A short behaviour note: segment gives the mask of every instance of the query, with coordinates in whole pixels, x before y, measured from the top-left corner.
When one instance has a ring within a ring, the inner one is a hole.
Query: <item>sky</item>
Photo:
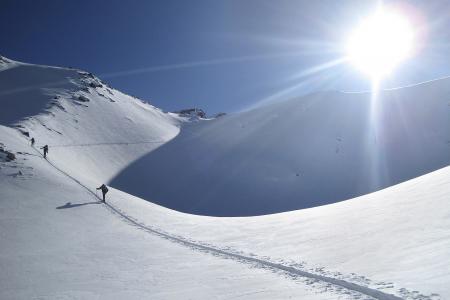
[[[119,90],[143,99],[167,111],[196,107],[204,109],[208,114],[239,111],[274,101],[288,99],[316,91],[332,89],[350,91],[366,90],[370,88],[370,80],[342,59],[345,55],[343,49],[349,34],[360,20],[374,11],[377,1],[340,1],[328,0],[312,1],[230,0],[224,1],[182,0],[150,1],[139,0],[121,1],[76,0],[55,1],[0,0],[0,54],[15,60],[38,64],[74,67],[92,72]],[[418,22],[414,24],[421,33],[417,52],[414,57],[400,66],[382,85],[386,88],[403,86],[450,75],[450,29],[449,1],[417,1],[407,1],[407,12]]]

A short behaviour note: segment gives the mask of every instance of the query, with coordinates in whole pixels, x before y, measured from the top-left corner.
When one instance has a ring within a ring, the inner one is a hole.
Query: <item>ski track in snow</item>
[[[342,288],[352,292],[364,295],[374,299],[383,300],[405,300],[403,298],[368,287],[344,280],[305,271],[289,266],[254,257],[247,256],[242,254],[235,253],[204,244],[198,241],[190,241],[183,237],[176,236],[151,227],[142,223],[123,212],[109,203],[105,203],[105,206],[112,212],[131,224],[147,232],[161,237],[175,243],[183,245],[187,247],[223,257],[232,259],[244,263],[248,263],[263,268],[269,268],[276,271],[280,271],[292,276],[297,277],[297,276],[335,286],[338,293]],[[47,159],[46,160],[50,165],[62,174],[69,178],[90,193],[94,198],[99,199],[96,193],[75,178],[58,167],[52,162]],[[32,148],[42,157],[38,149]],[[355,296],[356,300],[361,297]]]
[[[96,146],[111,145],[128,145],[147,144],[159,144],[167,142],[168,141],[160,140],[153,140],[149,141],[129,142],[115,142],[95,143],[77,144],[57,145],[50,145],[49,148],[59,148],[78,147]]]

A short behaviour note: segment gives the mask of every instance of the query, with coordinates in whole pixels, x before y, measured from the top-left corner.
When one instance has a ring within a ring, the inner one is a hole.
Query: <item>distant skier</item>
[[[108,191],[108,189],[106,185],[104,184],[103,183],[100,187],[96,188],[96,190],[100,190],[102,191],[103,201],[103,202],[107,202],[105,200],[105,196]]]
[[[45,150],[44,151],[44,158],[46,158],[48,151],[49,147],[48,149],[48,145],[46,145],[40,148],[41,149]]]
[[[32,138],[31,139],[31,146],[34,147],[35,141],[34,137]]]

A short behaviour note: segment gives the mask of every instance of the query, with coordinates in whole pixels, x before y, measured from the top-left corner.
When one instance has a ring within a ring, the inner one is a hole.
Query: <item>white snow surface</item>
[[[15,124],[22,132],[27,132],[36,139],[36,148],[48,144],[53,158],[59,161],[68,172],[77,177],[98,182],[106,182],[131,162],[174,137],[179,131],[179,123],[183,120],[174,114],[167,114],[152,106],[109,87],[91,74],[78,70],[23,64],[15,62],[15,67],[0,72],[0,102],[2,106],[0,117],[0,124]]]
[[[111,187],[105,205],[98,201],[95,188],[134,169],[133,164],[161,151],[161,164],[140,163],[165,179],[156,183],[177,187],[178,171],[185,176],[192,165],[169,166],[166,159],[176,153],[173,144],[185,143],[187,135],[204,138],[206,132],[216,145],[227,134],[232,134],[244,119],[249,130],[235,145],[224,141],[226,148],[243,147],[237,154],[254,148],[240,146],[245,137],[256,143],[262,134],[250,135],[257,129],[247,124],[272,121],[266,119],[269,107],[250,113],[190,124],[175,115],[169,114],[109,87],[97,78],[79,70],[25,64],[9,61],[13,66],[0,70],[0,146],[16,154],[17,160],[0,163],[0,299],[289,299],[450,299],[450,166],[371,194],[333,204],[269,215],[248,217],[223,217],[201,216],[175,211]],[[440,106],[446,100],[440,100],[423,107],[434,114],[434,105],[442,108],[442,112],[429,119],[430,129],[417,126],[412,133],[424,137],[430,143],[422,149],[435,164],[423,166],[419,173],[442,166],[448,157],[444,156],[448,128],[436,129],[449,108]],[[446,93],[447,82],[434,82],[425,88],[439,96]],[[179,201],[186,201],[203,191],[192,186]],[[278,113],[292,111],[295,102],[278,103]],[[219,148],[211,146],[210,151],[196,154],[208,162]],[[41,158],[39,146],[50,145],[48,161]],[[36,146],[32,149],[24,132],[36,139]],[[179,147],[179,156],[184,156],[194,150]],[[287,151],[278,156],[291,156],[288,144],[283,144]],[[421,94],[408,88],[401,93]],[[288,135],[295,131],[283,123]],[[146,177],[150,173],[141,171],[136,176]],[[256,153],[262,164],[266,156]],[[336,132],[331,132],[330,141],[336,138]],[[222,125],[235,130],[219,130]],[[416,115],[416,120],[423,120],[424,115]],[[151,180],[147,187],[156,188]],[[307,109],[302,116],[308,118]],[[282,202],[283,192],[277,200]]]

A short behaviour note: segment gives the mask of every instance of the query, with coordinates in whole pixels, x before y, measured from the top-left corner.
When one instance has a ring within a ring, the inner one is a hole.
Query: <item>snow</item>
[[[132,198],[127,194],[114,190],[112,203],[136,218],[158,228],[169,228],[172,234],[184,236],[221,247],[228,247],[263,257],[269,257],[273,260],[291,263],[305,261],[310,268],[326,267],[329,272],[337,271],[347,275],[354,273],[368,277],[374,286],[381,285],[381,282],[394,282],[393,290],[399,287],[419,290],[428,293],[439,292],[445,300],[448,293],[449,272],[447,266],[450,243],[449,237],[450,219],[449,199],[450,189],[450,167],[438,171],[379,192],[331,205],[267,216],[236,218],[221,218],[194,216],[173,211],[168,215],[163,207],[150,206],[138,198]]]
[[[9,68],[14,67],[16,64],[12,61],[0,55],[0,71],[5,70]]]
[[[170,208],[188,213],[219,216],[247,216],[281,212],[338,202],[379,190],[442,168],[450,164],[450,108],[449,104],[450,82],[449,78],[402,89],[382,91],[374,101],[369,93],[322,92],[206,122],[199,122],[185,126],[177,138],[133,163],[111,181],[111,185],[121,190]]]
[[[347,95],[328,93],[330,106],[315,105],[318,96],[300,101],[305,112],[299,111],[298,101],[291,101],[240,114],[192,123],[114,90],[94,76],[78,70],[29,65],[13,62],[16,66],[0,72],[1,91],[20,91],[0,94],[0,103],[7,103],[10,114],[0,115],[0,128],[0,142],[18,157],[14,162],[0,161],[0,299],[234,299],[446,299],[450,298],[448,262],[450,258],[450,168],[448,164],[448,128],[440,128],[448,119],[447,81],[430,82],[425,85],[398,90],[390,98],[431,95],[427,104],[410,100],[413,107],[401,106],[403,124],[408,124],[414,139],[401,139],[402,128],[394,128],[382,137],[398,146],[405,142],[411,147],[426,141],[417,153],[412,151],[387,155],[400,170],[391,170],[388,184],[403,182],[376,192],[325,206],[313,198],[310,208],[254,217],[218,217],[193,215],[159,206],[152,197],[141,199],[126,192],[140,176],[148,190],[173,190],[180,198],[163,200],[193,204],[192,200],[209,194],[207,177],[196,176],[206,167],[213,178],[226,169],[224,165],[211,169],[228,150],[241,157],[248,174],[255,171],[254,183],[260,196],[270,192],[264,177],[272,171],[278,182],[278,209],[289,195],[290,181],[281,177],[311,130],[321,136],[308,147],[338,144],[342,158],[335,163],[329,149],[323,150],[323,164],[328,163],[330,174],[323,174],[322,187],[332,188],[355,177],[335,171],[351,161],[355,169],[362,160],[350,138],[362,133],[355,123],[332,127],[335,118],[313,128],[313,121],[323,111],[347,112]],[[125,188],[110,187],[106,204],[100,204],[94,187],[124,177]],[[277,169],[271,164],[258,169],[255,165],[274,158],[272,152],[286,161]],[[311,173],[299,171],[294,160],[290,176],[303,180]],[[37,148],[45,144],[50,146],[48,160],[43,159]],[[242,176],[238,171],[223,179],[229,186]],[[182,194],[178,189],[190,174],[193,178]],[[350,99],[363,107],[363,93]],[[30,147],[29,138],[20,131],[36,138],[36,148]],[[14,71],[19,84],[2,74]],[[384,126],[392,126],[393,117],[386,113]],[[333,171],[344,177],[331,185]],[[29,108],[30,99],[38,99],[40,106]],[[223,210],[230,203],[246,200],[227,198]],[[353,112],[346,119],[351,115],[363,120],[366,115]],[[233,170],[233,160],[222,160]],[[400,105],[400,101],[392,100],[390,108]],[[81,102],[76,100],[81,95],[89,100]],[[331,105],[334,95],[340,105]],[[228,194],[245,189],[238,186]],[[269,139],[279,139],[278,143],[267,143]],[[417,159],[406,166],[402,165],[412,158]],[[270,111],[281,117],[271,119]],[[128,176],[131,169],[138,173]],[[199,186],[195,180],[205,180]]]
[[[269,298],[280,296],[284,298],[295,297],[314,299],[324,299],[313,292],[298,288],[298,284],[266,271],[241,266],[234,262],[197,252],[136,229],[123,222],[71,180],[61,175],[41,158],[26,154],[27,166],[33,166],[31,178],[1,177],[1,187],[0,238],[2,242],[0,249],[0,299],[7,299],[159,299],[193,299],[206,298],[228,299],[248,293],[247,298],[256,299],[262,296]],[[85,205],[64,208],[66,202]],[[30,149],[23,143],[18,149],[25,151]],[[12,142],[18,138],[11,133],[11,139],[6,142]],[[2,129],[2,140],[6,136]]]
[[[132,161],[149,152],[178,134],[180,119],[122,93],[103,84],[99,87],[92,88],[90,84],[99,84],[99,79],[79,70],[20,64],[16,62],[17,67],[0,72],[0,102],[5,108],[0,111],[0,124],[18,124],[21,131],[31,133],[36,139],[36,146],[49,145],[52,157],[65,163],[64,167],[73,175],[94,181],[106,182]],[[77,101],[81,95],[90,101]],[[91,151],[94,146],[99,151]]]

